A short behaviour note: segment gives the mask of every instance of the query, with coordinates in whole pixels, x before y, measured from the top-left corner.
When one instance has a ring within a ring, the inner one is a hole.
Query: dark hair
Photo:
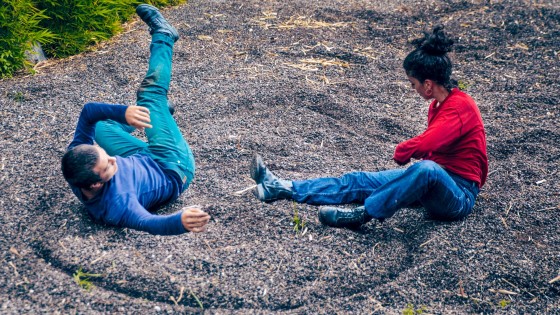
[[[94,172],[93,169],[98,161],[99,155],[97,151],[93,145],[81,144],[67,151],[62,158],[61,167],[65,180],[71,185],[87,189],[93,184],[102,181],[99,175]]]
[[[446,89],[451,90],[454,84],[451,79],[452,65],[451,61],[447,54],[450,51],[454,41],[448,38],[443,31],[443,25],[437,25],[433,30],[432,35],[424,31],[424,37],[413,40],[411,43],[416,46],[415,50],[408,54],[403,63],[403,66],[408,76],[415,78],[422,83],[427,79],[431,80],[445,87]]]

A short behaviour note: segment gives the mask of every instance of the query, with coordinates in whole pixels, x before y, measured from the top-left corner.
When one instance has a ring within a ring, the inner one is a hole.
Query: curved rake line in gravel
[[[312,299],[291,300],[271,305],[262,304],[248,305],[243,299],[225,294],[219,296],[213,295],[210,301],[202,299],[194,294],[191,288],[188,294],[183,295],[179,291],[179,296],[175,298],[176,290],[170,290],[160,291],[140,290],[127,287],[102,277],[90,277],[89,282],[94,285],[105,290],[126,295],[132,298],[139,298],[170,305],[180,305],[198,310],[205,309],[239,310],[244,309],[279,311],[294,311],[309,304],[317,302]],[[406,241],[402,243],[406,249],[406,256],[402,257],[399,264],[395,264],[395,268],[388,273],[380,276],[379,281],[371,281],[372,279],[359,283],[349,291],[346,287],[339,287],[340,290],[332,290],[327,292],[332,299],[342,299],[368,293],[371,287],[378,287],[396,280],[403,272],[414,266],[414,259],[415,251],[419,248],[417,242]],[[52,251],[41,240],[35,240],[30,245],[35,255],[71,278],[81,266],[66,263],[54,257]],[[303,288],[309,295],[311,287],[324,280],[325,272],[319,277]],[[330,282],[340,283],[345,282],[339,276],[335,276]],[[349,268],[360,270],[355,262]],[[372,244],[373,254],[379,244]],[[45,207],[40,204],[37,208]],[[204,302],[209,307],[204,307]],[[359,264],[361,260],[356,260]],[[227,305],[232,307],[223,307]]]
[[[187,307],[191,307],[195,309],[203,309],[202,303],[196,295],[190,290],[188,295],[192,298],[187,298],[175,299],[173,295],[175,293],[171,291],[168,292],[168,298],[164,298],[162,294],[155,294],[148,291],[142,291],[124,287],[115,282],[112,282],[105,280],[101,277],[97,277],[95,278],[89,278],[89,282],[94,285],[105,290],[123,294],[136,299],[140,298],[155,302],[171,305],[182,305]],[[41,241],[35,241],[30,245],[36,256],[42,259],[47,263],[50,263],[51,266],[72,278],[76,270],[80,269],[80,266],[70,264],[66,264],[57,259],[52,256],[52,251],[45,246]],[[221,304],[230,304],[233,300],[225,297]]]
[[[296,310],[307,305],[305,299],[295,302],[290,301],[273,305],[258,305],[258,307],[247,308],[244,301],[237,298],[224,295],[220,298],[212,297],[213,303],[205,307],[203,307],[204,299],[200,300],[190,289],[186,297],[181,291],[176,299],[173,295],[178,293],[170,290],[167,294],[168,298],[164,298],[164,294],[160,294],[128,288],[111,281],[105,280],[101,277],[88,278],[90,283],[105,290],[123,294],[136,299],[140,298],[155,302],[171,305],[181,305],[197,309],[231,309],[235,310],[244,309],[250,309],[278,311]],[[383,285],[392,281],[399,277],[401,273],[414,265],[414,250],[416,250],[416,245],[407,245],[407,255],[396,268],[386,275],[382,275],[377,283],[373,282],[364,282],[359,285],[359,290],[354,288],[347,294],[341,294],[336,291],[331,291],[330,297],[334,299],[347,298],[368,292],[369,288]],[[43,244],[43,242],[36,240],[31,245],[35,255],[70,277],[73,277],[75,271],[82,268],[76,265],[67,264],[53,257],[52,251]],[[309,293],[310,286],[314,286],[318,281],[322,281],[323,275],[307,286],[303,289]],[[239,305],[240,306],[227,308],[222,305]],[[346,291],[346,287],[340,287],[340,291]],[[331,281],[338,282],[337,278],[341,278],[337,277]],[[311,299],[310,303],[314,303]]]

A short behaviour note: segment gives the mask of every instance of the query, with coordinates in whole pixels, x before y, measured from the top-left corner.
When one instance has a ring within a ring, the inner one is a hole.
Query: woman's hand
[[[185,229],[191,232],[201,232],[205,231],[207,223],[209,222],[210,216],[205,212],[199,209],[198,206],[194,206],[183,209],[183,212],[181,216],[181,220]]]
[[[128,107],[125,113],[125,117],[126,121],[129,125],[139,129],[148,128],[152,128],[150,117],[150,113],[148,108],[140,106],[128,106]]]

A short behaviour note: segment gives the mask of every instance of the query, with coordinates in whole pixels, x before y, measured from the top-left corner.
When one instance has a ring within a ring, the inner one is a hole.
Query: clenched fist
[[[140,106],[128,106],[128,107],[125,113],[125,119],[129,125],[139,129],[148,128],[152,128],[150,117],[150,113],[148,108]]]
[[[184,208],[181,216],[181,220],[185,229],[191,232],[201,232],[205,231],[207,223],[209,222],[210,216],[205,212],[201,210],[196,206],[194,207]]]

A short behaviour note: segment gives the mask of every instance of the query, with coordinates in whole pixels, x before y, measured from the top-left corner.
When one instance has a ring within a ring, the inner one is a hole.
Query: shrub
[[[186,2],[188,0],[149,0],[142,3],[149,3],[157,7],[171,6],[175,6]]]
[[[32,0],[0,0],[0,78],[10,77],[15,72],[23,68],[28,70],[32,70],[31,63],[26,60],[25,52],[31,49],[32,44],[35,42],[46,44],[50,42],[54,39],[54,35],[49,31],[39,26],[40,21],[46,18],[42,11],[36,9],[33,5]]]
[[[50,18],[42,21],[41,25],[49,29],[57,36],[57,40],[44,46],[45,53],[52,57],[65,57],[85,51],[89,46],[110,38],[121,30],[121,24],[133,16],[137,5],[141,3],[149,3],[158,7],[169,5],[175,5],[186,2],[186,0],[153,0],[149,1],[135,0],[36,0],[37,7],[45,11]]]
[[[25,52],[30,50],[34,42],[42,43],[44,51],[48,57],[60,58],[81,53],[91,46],[109,38],[121,31],[121,24],[134,15],[135,7],[141,3],[149,3],[155,6],[160,7],[185,3],[186,0],[43,0],[0,0],[0,78],[8,77],[21,68],[31,69],[31,63],[26,60]]]
[[[51,31],[56,35],[57,39],[43,47],[46,54],[50,57],[65,57],[83,52],[89,46],[110,38],[121,30],[121,23],[127,20],[134,13],[134,3],[139,2],[136,0],[36,0],[38,8],[45,11],[49,18],[41,21],[41,25]]]

